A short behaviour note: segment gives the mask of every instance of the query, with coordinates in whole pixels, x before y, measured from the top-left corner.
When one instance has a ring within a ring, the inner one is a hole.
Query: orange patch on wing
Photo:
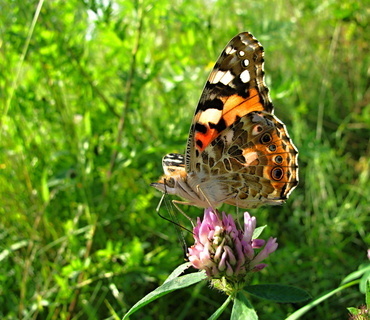
[[[264,107],[261,101],[257,90],[253,88],[249,90],[249,97],[246,99],[236,94],[221,100],[224,102],[223,117],[225,121],[227,126],[229,126],[235,122],[236,116],[242,117],[247,114],[253,111],[263,111]]]
[[[198,132],[196,133],[194,137],[195,141],[195,145],[196,147],[199,151],[203,151],[219,134],[219,133],[216,129],[212,129],[208,128],[207,132],[205,134]],[[201,142],[201,146],[199,143],[196,142],[199,141]]]
[[[257,90],[252,87],[249,91],[249,98],[244,98],[236,94],[224,98],[220,98],[224,104],[222,112],[222,117],[224,120],[227,127],[234,123],[237,116],[242,117],[249,113],[253,111],[263,111],[264,107],[261,101]],[[194,136],[196,148],[200,151],[203,151],[220,133],[218,130],[209,128],[208,121],[201,120],[202,117],[206,118],[204,112],[208,111],[204,111],[196,114],[193,122],[197,122],[201,123],[207,127],[207,132],[205,133],[196,132],[195,136]],[[210,119],[212,123],[216,123],[217,118],[216,116],[218,111],[216,109],[211,115]]]

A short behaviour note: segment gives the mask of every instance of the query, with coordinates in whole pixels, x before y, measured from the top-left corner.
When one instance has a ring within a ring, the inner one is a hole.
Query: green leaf
[[[367,304],[369,307],[370,299],[369,285],[370,277],[370,268],[367,272],[366,271],[362,277],[361,277],[359,286],[360,290],[360,292],[364,293],[366,295],[368,303]]]
[[[231,316],[230,320],[244,320],[242,319],[254,320],[258,319],[258,316],[249,300],[248,300],[245,295],[242,291],[237,293],[237,295],[235,299],[233,307]]]
[[[303,307],[297,310],[284,320],[295,320],[300,319],[301,316],[306,313],[311,309],[318,305],[319,304],[337,293],[347,288],[357,284],[359,283],[359,280],[357,280],[349,283],[347,283],[339,287],[324,294],[323,295],[307,304]]]
[[[50,194],[48,185],[47,181],[48,177],[48,172],[47,168],[44,168],[43,172],[42,170],[41,183],[41,190],[42,198],[44,202],[49,202],[50,198]]]
[[[360,277],[364,274],[368,272],[370,272],[370,264],[366,264],[364,265],[360,265],[358,269],[358,270],[355,271],[351,273],[344,278],[341,283],[342,285],[351,281],[359,278]]]
[[[358,315],[360,312],[360,310],[356,308],[352,307],[347,308],[347,310],[353,315]]]
[[[225,302],[211,315],[212,316],[207,319],[210,320],[215,320],[219,318],[219,317],[224,311],[232,299],[230,295]]]
[[[263,231],[267,226],[268,225],[265,225],[263,226],[258,227],[254,230],[253,234],[252,239],[257,239]]]
[[[178,289],[184,288],[201,281],[207,278],[205,272],[196,272],[179,277],[175,278],[171,280],[167,281],[162,285],[150,293],[140,300],[127,312],[123,318],[123,320],[128,318],[128,316],[132,314],[147,304],[169,293]],[[174,272],[177,272],[178,267]],[[172,273],[170,277],[174,274]]]
[[[357,270],[351,273],[344,278],[341,283],[342,285],[354,280],[360,278],[360,283],[359,288],[360,286],[360,292],[365,293],[366,293],[366,283],[370,278],[370,263],[365,263],[367,264],[361,264]]]
[[[174,279],[178,277],[181,274],[187,269],[191,266],[191,263],[189,262],[187,262],[177,267],[168,277],[164,282],[165,283],[169,282],[169,281]]]
[[[305,290],[296,287],[284,285],[276,284],[260,284],[262,285],[245,286],[244,290],[257,297],[276,302],[283,303],[296,303],[306,301],[312,298]]]

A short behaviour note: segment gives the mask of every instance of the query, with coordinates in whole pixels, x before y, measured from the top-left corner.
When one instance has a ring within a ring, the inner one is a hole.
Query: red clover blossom
[[[188,256],[189,260],[195,268],[206,271],[214,286],[229,294],[242,288],[245,284],[249,273],[262,270],[267,265],[261,262],[277,249],[278,245],[275,238],[271,238],[267,241],[260,239],[253,239],[253,233],[256,227],[256,218],[250,216],[248,212],[244,212],[244,230],[238,230],[235,224],[233,217],[223,212],[221,217],[219,213],[211,208],[205,209],[203,221],[198,217],[196,225],[193,230],[195,244],[188,249]],[[263,248],[256,254],[254,250]]]

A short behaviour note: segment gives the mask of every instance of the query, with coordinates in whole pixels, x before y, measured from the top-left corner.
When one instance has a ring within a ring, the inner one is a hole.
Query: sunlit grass
[[[11,98],[7,114],[2,114],[0,169],[0,317],[5,318],[107,318],[116,314],[119,319],[133,304],[163,281],[174,267],[182,263],[183,255],[174,227],[155,213],[160,195],[148,186],[162,174],[161,159],[165,153],[184,151],[192,115],[208,73],[227,41],[238,32],[250,31],[262,42],[266,51],[266,75],[278,117],[283,120],[300,152],[300,184],[283,207],[251,210],[261,224],[268,224],[267,232],[278,237],[280,246],[267,269],[253,280],[257,283],[277,282],[299,286],[316,296],[337,287],[342,279],[366,259],[366,250],[370,245],[369,230],[370,166],[369,155],[370,117],[368,77],[370,35],[365,27],[370,15],[361,2],[267,1],[249,2],[220,0],[215,2],[120,2],[111,8],[74,1],[44,2],[12,97],[11,88],[35,10],[34,3],[6,1],[1,7],[0,100],[3,107]],[[159,301],[138,316],[156,319],[177,318],[205,319],[226,298],[204,286],[194,287]],[[355,289],[331,299],[308,314],[305,319],[341,319],[347,316],[346,307],[363,304],[362,295]],[[255,301],[261,319],[282,319],[297,308],[292,305],[268,305]],[[132,69],[132,50],[139,35],[140,39],[131,86],[126,86]],[[97,13],[93,29],[86,10]],[[118,123],[123,120],[122,135],[117,144]],[[201,212],[195,208],[185,208],[194,217]],[[143,29],[138,30],[140,15]]]

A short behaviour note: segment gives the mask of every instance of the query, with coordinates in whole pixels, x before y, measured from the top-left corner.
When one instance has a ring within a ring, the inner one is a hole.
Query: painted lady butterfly
[[[165,193],[177,195],[188,201],[182,203],[203,207],[211,206],[215,208],[223,203],[234,205],[243,208],[254,208],[264,204],[275,205],[283,203],[298,184],[298,151],[290,139],[285,126],[273,113],[273,105],[264,81],[264,51],[260,43],[250,33],[246,32],[234,37],[222,52],[208,79],[195,112],[190,131],[185,156],[173,153],[165,156],[162,162],[165,175],[156,183],[150,184]]]

